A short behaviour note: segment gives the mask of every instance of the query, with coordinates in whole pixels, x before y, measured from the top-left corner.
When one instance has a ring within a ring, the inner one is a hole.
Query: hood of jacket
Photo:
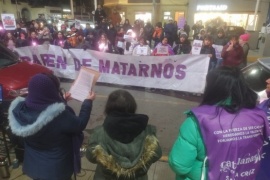
[[[9,124],[13,133],[18,136],[23,137],[27,137],[32,135],[38,132],[39,131],[46,125],[65,110],[65,104],[63,103],[55,103],[50,105],[45,109],[41,111],[34,110],[29,108],[25,105],[25,98],[21,97],[17,97],[11,104],[9,108],[8,116]]]
[[[103,125],[104,128],[110,137],[122,143],[129,143],[143,131],[144,131],[148,123],[148,117],[147,115],[139,114],[131,114],[127,113],[113,112],[105,118]]]
[[[106,173],[104,174],[110,174],[118,179],[135,179],[138,177],[144,176],[147,172],[152,163],[156,162],[160,158],[162,153],[157,138],[153,135],[146,133],[148,135],[144,137],[143,143],[141,144],[136,143],[139,149],[141,149],[137,155],[133,154],[137,157],[134,159],[128,159],[132,156],[133,148],[137,148],[135,147],[131,146],[129,151],[130,156],[124,157],[124,152],[112,152],[108,153],[108,150],[100,145],[94,146],[96,147],[92,150],[93,156],[97,159],[98,164],[102,166]],[[119,154],[123,154],[121,158]],[[117,143],[116,144],[121,146],[121,144]],[[111,143],[110,146],[114,146]],[[121,148],[118,149],[121,150]],[[114,153],[119,153],[117,154]]]

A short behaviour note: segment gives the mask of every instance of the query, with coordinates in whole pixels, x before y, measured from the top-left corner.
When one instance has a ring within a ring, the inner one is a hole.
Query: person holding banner
[[[150,56],[151,54],[151,50],[149,46],[146,42],[145,38],[143,37],[142,36],[139,40],[139,45],[136,45],[134,49],[133,48],[133,52],[132,55],[135,56]]]
[[[217,61],[215,47],[214,49],[212,45],[213,39],[211,35],[205,35],[204,38],[203,45],[201,49],[200,54],[208,54],[208,55],[210,58],[209,66],[208,71],[209,71],[215,68],[216,67],[216,63]]]
[[[20,36],[17,40],[16,43],[16,47],[24,47],[28,46],[28,43],[26,37],[27,39],[27,33],[26,33],[22,31],[21,33],[20,31]]]
[[[102,33],[98,42],[97,43],[97,48],[95,48],[99,50],[97,51],[103,52],[112,53],[112,45],[108,39],[106,34],[104,33]]]
[[[30,38],[29,36],[27,40],[28,46],[34,46],[39,45],[39,41],[37,37],[37,35],[35,31],[32,31],[30,34]]]
[[[60,82],[58,78],[51,74],[37,74],[31,78],[28,87],[28,94],[26,98],[22,97],[17,97],[10,105],[8,118],[9,120],[9,125],[13,134],[24,139],[24,158],[22,171],[28,176],[33,179],[41,180],[70,180],[73,173],[78,173],[80,170],[80,148],[83,140],[83,136],[82,132],[85,128],[90,118],[90,114],[92,109],[92,104],[95,98],[95,92],[89,92],[89,95],[85,99],[82,104],[79,116],[77,116],[72,108],[68,106],[66,100],[70,99],[70,94],[64,97],[60,87]]]
[[[165,37],[163,37],[162,42],[158,44],[157,44],[152,53],[152,56],[169,56],[174,55],[173,49],[172,48],[168,43],[168,39],[165,35]]]
[[[14,30],[13,35],[16,39],[19,39],[20,37],[20,33],[22,32],[26,33],[24,29],[21,28],[21,24],[19,23],[16,24],[16,29]]]
[[[53,45],[59,46],[63,48],[65,48],[66,41],[65,37],[64,37],[62,32],[60,30],[57,34],[57,38],[55,40],[54,38]]]
[[[183,54],[190,54],[191,50],[192,46],[191,48],[191,43],[188,39],[188,37],[186,33],[184,32],[185,33],[181,33],[179,37],[179,44],[176,45],[173,49],[173,50],[176,55]]]
[[[76,47],[74,48],[79,49],[85,49],[83,50],[91,49],[91,46],[88,41],[86,41],[82,32],[81,32],[77,34],[77,39],[78,43]]]
[[[86,154],[86,158],[91,162],[97,164],[93,180],[114,180],[118,179],[125,180],[147,180],[148,178],[147,173],[150,166],[160,158],[162,154],[162,151],[156,136],[156,128],[153,126],[148,124],[148,116],[143,114],[136,114],[137,105],[135,99],[128,91],[119,89],[112,92],[108,98],[105,107],[105,111],[106,117],[102,126],[95,127],[88,143]]]
[[[51,43],[53,39],[53,38],[50,33],[50,31],[48,27],[44,27],[42,31],[39,32],[38,37],[38,38],[40,42],[40,44],[47,44],[45,45],[51,44]]]
[[[270,135],[269,123],[264,112],[256,107],[257,95],[247,84],[239,68],[232,68],[224,66],[211,71],[207,74],[206,81],[206,86],[202,101],[198,107],[196,107],[185,113],[188,116],[181,126],[179,135],[173,146],[169,156],[169,165],[176,174],[176,179],[180,180],[184,179],[189,180],[207,179],[211,180],[242,179],[254,180],[260,168],[260,162],[263,156],[262,149],[264,142]]]
[[[122,26],[117,33],[115,40],[115,45],[117,48],[117,52],[118,50],[119,54],[123,55],[124,53],[124,41],[125,43],[124,34],[125,34],[124,29]]]
[[[14,51],[14,50],[16,47],[16,39],[10,31],[7,31],[7,33],[5,37],[4,42],[5,46],[12,51]]]

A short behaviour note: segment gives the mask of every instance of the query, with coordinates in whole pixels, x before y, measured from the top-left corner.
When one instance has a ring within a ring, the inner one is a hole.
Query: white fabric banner
[[[101,75],[98,82],[110,83],[113,84],[137,86],[152,88],[168,89],[196,93],[202,93],[205,87],[206,75],[208,71],[209,59],[208,55],[186,55],[164,56],[136,56],[112,54],[89,50],[77,49],[63,49],[58,46],[48,45],[41,45],[37,46],[25,47],[15,49],[19,55],[21,60],[27,61],[40,64],[52,69],[57,76],[71,79],[75,79],[77,76],[81,66],[85,66],[99,71]]]

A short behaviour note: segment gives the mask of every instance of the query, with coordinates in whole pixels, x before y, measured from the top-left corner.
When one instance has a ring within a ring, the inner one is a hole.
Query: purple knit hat
[[[56,83],[48,76],[44,74],[37,74],[30,79],[28,86],[28,95],[25,102],[27,107],[29,107],[36,110],[42,110],[49,106],[50,105],[57,102],[63,102],[62,98],[60,97],[59,90],[57,87]]]

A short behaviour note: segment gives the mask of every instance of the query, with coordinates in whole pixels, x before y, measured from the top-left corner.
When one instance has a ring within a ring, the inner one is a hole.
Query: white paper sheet
[[[74,99],[81,101],[84,101],[89,94],[90,90],[91,91],[94,84],[93,82],[95,82],[94,77],[95,79],[95,74],[85,68],[81,68],[81,69],[77,78],[74,83],[71,87],[69,92],[71,93],[71,97]]]

